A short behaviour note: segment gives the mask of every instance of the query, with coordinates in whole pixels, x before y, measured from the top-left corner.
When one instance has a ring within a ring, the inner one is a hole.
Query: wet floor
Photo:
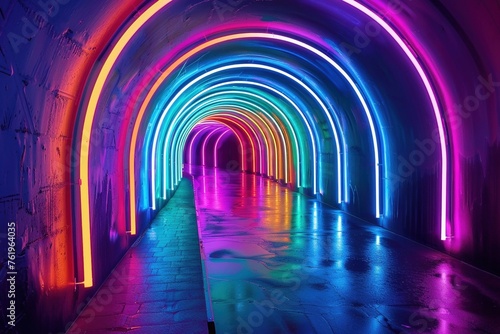
[[[269,180],[253,175],[195,168],[195,195],[203,241],[207,257],[207,268],[217,333],[476,333],[500,333],[500,278],[478,270],[450,257],[324,205],[315,200],[290,191]]]

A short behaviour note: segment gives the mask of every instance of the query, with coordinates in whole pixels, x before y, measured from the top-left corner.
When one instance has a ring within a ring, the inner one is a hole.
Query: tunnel
[[[212,0],[88,0],[3,0],[0,4],[1,171],[0,175],[2,333],[180,333],[185,332],[292,333],[496,333],[500,324],[500,261],[498,256],[500,231],[500,122],[499,118],[500,56],[500,3],[496,0]]]

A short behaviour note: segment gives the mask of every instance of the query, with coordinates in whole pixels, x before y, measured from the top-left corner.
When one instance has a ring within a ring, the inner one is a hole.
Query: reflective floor
[[[481,271],[443,254],[323,205],[317,201],[291,191],[258,176],[196,168],[187,166],[186,170],[195,175],[195,196],[207,259],[207,265],[217,333],[495,333],[500,333],[500,278]]]

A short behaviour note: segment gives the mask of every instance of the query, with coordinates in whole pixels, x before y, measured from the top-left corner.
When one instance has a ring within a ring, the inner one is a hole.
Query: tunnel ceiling
[[[21,203],[33,203],[35,184],[41,187],[49,180],[68,185],[63,221],[73,229],[77,276],[85,286],[93,286],[93,253],[103,211],[114,225],[113,240],[142,231],[155,213],[169,199],[182,177],[183,163],[193,157],[185,151],[199,144],[216,149],[227,133],[234,141],[239,153],[235,170],[264,175],[294,189],[393,230],[456,253],[474,258],[474,233],[484,234],[497,229],[492,226],[478,232],[473,227],[487,217],[500,217],[494,202],[498,181],[492,168],[499,161],[497,96],[499,64],[496,59],[500,29],[495,19],[500,13],[499,3],[486,0],[472,4],[462,1],[358,0],[307,1],[303,0],[137,1],[51,1],[8,2],[2,4],[0,68],[5,109],[1,136],[15,148],[4,155],[32,167],[54,158],[64,167],[41,167],[36,171],[8,169],[3,177],[2,194],[22,193]],[[479,193],[483,200],[472,203]]]

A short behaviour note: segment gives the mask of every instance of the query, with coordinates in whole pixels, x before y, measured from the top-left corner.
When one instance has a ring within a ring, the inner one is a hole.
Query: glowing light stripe
[[[139,27],[134,32],[133,29],[128,39],[124,39],[127,43],[130,38],[132,38],[135,33],[139,28],[144,23],[155,13],[162,8],[171,1],[159,1],[150,7],[147,11],[150,16],[144,15],[144,14],[139,17],[134,23],[137,23],[142,21],[142,23],[139,23]],[[211,44],[205,44],[195,49],[191,50],[191,52],[190,53],[194,54],[202,50],[206,47],[208,47],[215,44],[214,41],[211,41]],[[169,69],[173,69],[175,68],[180,64],[184,62],[184,60],[189,58],[192,54],[185,54],[185,59],[177,59],[179,60]],[[153,97],[154,93],[159,86],[161,82],[159,81],[158,81],[154,84],[158,83],[158,87],[155,87],[154,91],[150,91],[150,96],[148,93],[148,97]],[[135,192],[135,188],[133,182],[131,182],[131,187],[134,187],[134,191],[133,194],[134,196],[131,196],[131,201],[135,201]],[[140,112],[139,115],[138,120],[140,120],[136,123],[141,124],[143,113],[144,112]],[[131,178],[130,176],[130,181],[134,181],[133,168],[128,170],[130,170]],[[134,158],[130,159],[129,158],[129,165],[133,166],[134,168],[134,164],[131,164],[130,162],[134,162]],[[131,205],[131,212],[133,212],[134,213],[130,216],[135,215],[135,210],[133,210]],[[131,145],[131,153],[134,148],[135,150],[135,145]],[[146,107],[149,102],[149,101],[145,104],[143,104],[145,110]],[[168,73],[164,72],[166,78],[169,74],[171,73]],[[118,49],[121,51],[125,45],[123,45],[121,49]],[[93,119],[93,115],[91,115],[90,119]],[[107,74],[103,76],[107,78]],[[82,202],[84,202],[85,198],[84,199],[83,197]],[[83,215],[82,213],[82,218],[84,218]],[[117,48],[115,47],[114,51]],[[87,201],[88,203],[88,199],[87,197]],[[135,204],[133,207],[135,208]],[[135,218],[134,216],[134,220],[135,222]],[[133,153],[130,154],[133,155]],[[132,195],[132,191],[131,194]]]
[[[225,127],[229,127],[233,132],[238,139],[240,143],[241,148],[242,152],[242,172],[246,164],[246,170],[248,170],[248,163],[245,162],[244,157],[246,156],[243,141],[237,132],[232,129],[228,125],[223,122],[219,120],[208,120],[221,125]],[[255,168],[253,172],[256,172],[256,167],[255,163],[256,159],[256,152],[255,147],[253,143],[252,138],[246,130],[242,126],[242,125],[235,121],[229,120],[225,120],[230,122],[235,125],[243,131],[247,136],[252,148],[252,154],[254,163],[253,166]],[[183,144],[179,144],[180,147],[184,147],[188,136],[190,132],[197,124],[201,124],[199,120],[195,120],[191,126],[187,126],[185,130],[181,130],[185,132],[184,137]],[[209,116],[205,117],[204,115],[199,118],[204,118],[202,122],[206,122]],[[211,112],[207,112],[204,114],[209,114]]]
[[[198,97],[211,90],[224,86],[241,84],[255,86],[267,89],[283,97],[286,97],[287,101],[292,101],[279,91],[269,86],[262,84],[254,82],[248,81],[228,81],[230,82],[225,82],[214,85],[206,89],[199,93],[188,102],[185,104],[189,104],[192,100],[193,101]],[[299,160],[299,162],[297,165],[297,174],[300,175],[300,162],[298,143],[296,135],[293,127],[289,121],[286,115],[276,106],[268,100],[258,95],[242,91],[244,92],[241,94],[247,94],[264,101],[269,104],[282,115],[283,119],[285,119],[288,124],[294,138],[296,145],[296,155]],[[256,107],[269,117],[275,124],[284,142],[284,135],[281,129],[274,119],[263,109],[259,107]],[[285,165],[285,182],[289,182],[288,173],[288,166]],[[286,145],[283,145],[285,152],[285,156],[287,156]],[[300,187],[300,178],[297,181],[297,186]]]
[[[257,109],[262,110],[265,114],[265,110],[261,109],[260,108],[260,107],[249,102],[243,100],[231,99],[223,99],[232,102],[237,102],[239,101],[244,102],[252,106]],[[211,104],[210,100],[208,103],[204,103],[200,106],[207,105],[211,105]],[[225,93],[223,92],[221,93],[211,94],[214,95],[219,95]],[[263,99],[260,96],[256,95],[256,97]],[[270,102],[275,108],[277,108],[275,105]],[[168,154],[164,153],[165,156]],[[224,101],[222,100],[217,100],[220,101]],[[196,122],[196,119],[195,121],[192,122]],[[198,103],[200,102],[199,100]],[[187,137],[187,132],[186,135]],[[179,147],[178,149],[180,150]],[[190,113],[192,113],[191,111]],[[200,115],[199,117],[201,117]],[[312,140],[314,140],[313,138]],[[175,146],[177,146],[176,144]],[[199,109],[199,106],[198,107]],[[241,106],[240,107],[241,109]],[[180,157],[180,154],[179,155]]]
[[[142,104],[137,121],[142,123],[142,117],[146,108],[159,87],[163,82],[172,72],[193,55],[211,46],[227,41],[246,38],[256,38],[279,39],[297,45],[304,47],[309,50],[321,55],[329,60],[330,63],[336,64],[335,62],[319,51],[312,47],[306,44],[288,37],[280,36],[275,34],[263,33],[241,33],[222,37],[209,41],[198,46],[184,54],[165,70],[157,81],[153,85]],[[380,190],[379,182],[380,177],[376,177],[376,188]],[[379,196],[381,195],[379,190],[376,194],[376,203],[380,202]],[[376,205],[377,209],[376,217],[380,216],[379,209],[380,205]],[[378,163],[375,163],[376,172],[378,175]],[[372,138],[375,134],[374,141],[376,142],[376,135],[372,130]],[[378,156],[376,158],[378,161]]]
[[[448,162],[447,155],[446,140],[444,128],[444,122],[441,116],[441,112],[438,104],[437,99],[431,84],[424,70],[412,52],[400,36],[396,33],[394,29],[375,13],[368,8],[353,0],[343,0],[344,2],[361,11],[379,24],[396,42],[404,52],[417,71],[426,89],[431,102],[436,119],[438,127],[441,149],[442,168],[441,175],[441,209],[440,216],[441,240],[446,240],[447,236],[446,226],[447,222],[447,177]]]
[[[247,118],[259,128],[259,130],[268,144],[265,133],[258,123],[255,122],[250,116],[254,116],[261,120],[268,129],[273,139],[275,150],[277,149],[277,142],[273,132],[265,120],[257,114],[255,114],[249,110],[238,106],[238,109],[234,110],[235,109],[229,109],[227,110],[218,108],[215,114],[216,115],[222,112],[226,111],[236,113],[241,115],[246,118]],[[239,101],[247,103],[254,106],[256,108],[261,108],[248,102],[243,100],[231,99],[224,99],[216,101],[218,102],[230,101],[231,102],[239,102]],[[204,117],[208,114],[214,111],[208,111],[203,114],[198,116],[198,118]],[[204,105],[212,106],[210,100],[208,103],[204,103],[196,108],[198,109]],[[172,146],[175,146],[179,152],[182,145],[176,145],[172,144]],[[249,112],[248,114],[238,111],[241,110]],[[196,118],[193,122],[197,122]],[[179,153],[178,156],[182,156]],[[283,144],[286,145],[286,143]]]
[[[217,148],[221,139],[229,132],[231,131],[228,129],[219,136],[215,143],[214,150],[214,167],[217,168],[217,154],[218,150]]]
[[[262,144],[259,137],[255,131],[246,121],[228,114],[217,113],[217,116],[213,115],[208,119],[219,119],[232,122],[237,125],[246,133],[250,140],[253,148],[255,150],[253,142],[252,143],[251,138],[255,138],[257,141],[259,156],[260,161],[264,160],[263,159],[263,151]],[[250,129],[254,136],[255,137],[251,137],[247,130],[241,125],[243,124],[246,125]],[[254,173],[257,173],[257,168],[256,161],[254,158],[253,165],[253,169]],[[259,170],[262,175],[262,163]]]
[[[231,119],[229,119],[222,117],[218,117],[223,120],[231,123],[239,127],[247,136],[252,148],[253,160],[253,173],[256,173],[256,166],[255,162],[256,162],[257,151],[250,135],[244,127],[243,127],[235,121]],[[262,150],[260,146],[260,142],[258,142],[259,146],[259,154],[261,154]],[[258,140],[257,136],[255,134],[255,138]]]
[[[189,119],[189,115],[197,112],[197,110],[205,106],[209,106],[213,103],[211,100],[201,104],[199,103],[209,98],[205,98],[196,103],[201,105],[190,105],[187,109],[189,111],[184,112],[184,106],[175,116],[184,115]],[[164,158],[167,157],[167,153],[166,148],[169,147],[173,150],[177,149],[180,153],[180,145],[175,145],[174,143],[175,139],[172,139],[172,145],[168,145],[168,138],[172,137],[170,133],[174,125],[173,123],[179,118],[177,116],[168,126],[164,148]],[[173,179],[173,175],[176,174],[174,170],[171,175],[172,179],[172,184],[174,183]],[[166,175],[168,169],[164,168],[164,173]],[[189,110],[195,107],[197,108],[193,111]],[[166,161],[164,161],[164,167],[166,167]],[[198,118],[202,118],[204,116],[198,116]],[[170,154],[175,156],[175,152]],[[179,162],[176,162],[175,165],[178,165]],[[171,166],[171,168],[175,168],[175,166]],[[185,107],[188,105],[186,103]],[[197,122],[196,120],[192,122]],[[176,154],[179,156],[181,154]]]
[[[223,133],[230,132],[235,135],[239,143],[240,147],[242,153],[241,154],[242,159],[241,164],[241,169],[239,170],[243,171],[244,167],[244,161],[243,157],[245,156],[245,151],[242,140],[241,139],[239,135],[232,129],[225,124],[218,121],[208,121],[204,120],[196,124],[190,129],[187,132],[184,142],[182,146],[186,147],[188,137],[194,129],[195,128],[202,125],[211,125],[215,124],[221,126],[226,127],[229,129]],[[189,145],[190,145],[190,152],[192,152],[193,138],[192,138]],[[207,127],[201,130],[202,131],[207,131]],[[222,134],[221,136],[218,140],[223,136]],[[197,135],[200,131],[195,134]],[[181,150],[184,151],[184,149]]]
[[[376,208],[376,216],[378,219],[381,215],[380,210],[380,192],[379,155],[378,142],[372,117],[365,100],[362,94],[348,74],[334,61],[322,52],[307,44],[289,37],[274,34],[264,33],[242,33],[221,37],[205,43],[185,54],[186,55],[191,55],[191,52],[196,53],[212,45],[235,39],[253,38],[276,39],[296,45],[311,51],[325,60],[341,73],[355,91],[362,104],[369,121],[373,144],[374,146],[375,158]],[[341,176],[338,174],[338,182],[339,194],[341,194]],[[346,165],[347,157],[344,157],[344,165]],[[338,164],[340,169],[341,162],[339,160]],[[339,158],[340,153],[336,156]],[[335,131],[335,127],[331,129]]]
[[[89,174],[88,163],[89,165],[90,135],[92,130],[92,126],[101,92],[115,62],[127,44],[142,26],[156,13],[173,0],[159,0],[143,12],[126,30],[118,40],[106,59],[101,69],[93,86],[83,121],[82,132],[82,139],[80,145],[80,198],[81,210],[80,217],[81,221],[83,256],[83,283],[84,287],[93,287],[92,255],[90,233],[90,211]],[[131,234],[136,235],[135,198],[135,184],[131,181],[130,185],[131,211]],[[137,136],[132,136],[131,149],[136,147]],[[136,161],[129,161],[129,165],[134,166]],[[132,170],[130,175],[134,174],[134,170]],[[134,175],[130,180],[134,181]]]
[[[144,113],[152,98],[162,83],[171,73],[188,59],[198,53],[211,46],[228,41],[246,38],[264,38],[271,39],[276,38],[302,47],[306,45],[308,49],[316,53],[319,53],[328,59],[328,57],[314,48],[304,43],[287,37],[266,33],[242,33],[240,34],[232,34],[234,35],[220,37],[210,41],[208,41],[190,50],[177,59],[173,64],[169,66],[155,82],[141,105],[136,122],[137,123],[141,124]],[[376,189],[379,189],[376,193],[376,217],[380,216],[379,207],[380,209],[380,194],[379,176],[376,179]],[[376,133],[371,129],[374,145],[376,145]],[[130,178],[133,182],[135,175],[130,171]],[[135,187],[134,190],[133,196],[131,196],[131,201],[135,200]],[[378,175],[378,165],[376,162],[376,172]],[[135,157],[131,156],[131,162],[134,162]],[[371,117],[368,109],[368,115]]]
[[[251,126],[246,122],[242,120],[238,119],[240,121],[246,125],[254,134],[258,144],[259,148],[259,156],[263,161],[262,156],[262,146],[259,138]],[[256,158],[256,154],[254,154],[253,168],[253,172],[255,173],[257,172],[256,161],[255,156]],[[198,117],[198,119],[200,119],[211,113],[213,113],[213,111],[208,111]],[[185,135],[184,136],[186,139],[189,134],[190,128],[191,127],[187,126],[187,130],[184,130]],[[181,147],[186,144],[183,144],[179,143],[179,145],[173,145],[174,147],[178,146],[177,151],[178,149],[180,153],[181,151]],[[173,175],[176,173],[174,172],[171,173],[172,181],[172,188],[174,185]],[[194,123],[200,122],[196,119],[191,121]],[[248,135],[248,133],[244,128],[241,129]],[[171,168],[173,168],[173,164],[172,162]],[[261,133],[263,133],[262,129],[261,128]],[[178,157],[181,154],[177,154]],[[166,170],[165,168],[165,173],[168,173],[166,171]],[[241,113],[239,113],[243,115],[245,114]],[[253,143],[252,141],[252,145],[253,147]],[[168,175],[166,174],[166,178]],[[166,151],[165,154],[167,154]],[[175,157],[175,152],[174,155]]]

